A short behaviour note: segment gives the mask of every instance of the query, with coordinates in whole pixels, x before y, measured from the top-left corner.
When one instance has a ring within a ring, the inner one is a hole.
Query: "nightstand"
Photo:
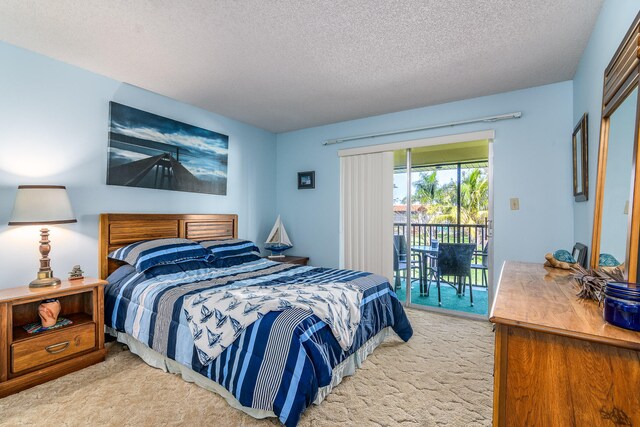
[[[104,286],[106,281],[88,278],[71,281],[64,280],[58,287],[30,288],[26,286],[0,290],[0,398],[81,369],[104,360],[106,352],[104,346]],[[61,311],[59,316],[71,320],[73,324],[33,334],[28,333],[23,326],[40,320],[38,314],[38,307],[41,301],[50,298],[57,298],[61,304]]]
[[[289,256],[283,256],[285,257],[275,258],[271,258],[267,257],[269,260],[279,262],[293,264],[305,265],[306,266],[309,260],[309,257]]]

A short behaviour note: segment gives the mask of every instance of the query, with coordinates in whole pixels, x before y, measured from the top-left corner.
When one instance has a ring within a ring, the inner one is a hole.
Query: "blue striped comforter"
[[[154,267],[142,273],[127,265],[120,268],[109,277],[105,293],[105,324],[117,330],[127,333],[156,351],[209,378],[223,386],[244,406],[274,412],[285,426],[295,426],[306,408],[314,401],[319,388],[331,384],[332,369],[384,328],[390,326],[406,342],[412,335],[413,331],[401,305],[386,279],[369,273],[285,264],[261,259],[217,269],[205,261],[192,261]],[[298,308],[268,313],[246,328],[232,345],[227,348],[210,364],[204,366],[198,358],[183,306],[184,299],[209,289],[230,286],[265,286],[287,284],[320,283],[327,282],[347,282],[359,287],[363,292],[361,307],[361,321],[350,349],[343,350],[326,324],[308,311]]]

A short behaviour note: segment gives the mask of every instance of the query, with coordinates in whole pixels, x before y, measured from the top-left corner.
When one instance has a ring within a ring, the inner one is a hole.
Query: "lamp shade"
[[[73,223],[77,222],[72,209],[68,195],[64,186],[32,185],[20,185],[18,189],[12,214],[8,225],[37,225],[56,224]]]

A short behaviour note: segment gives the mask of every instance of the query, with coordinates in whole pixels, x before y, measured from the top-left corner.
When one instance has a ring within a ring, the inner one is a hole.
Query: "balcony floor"
[[[474,302],[474,306],[471,308],[468,289],[464,297],[458,297],[455,289],[448,285],[442,283],[441,288],[442,304],[441,308],[451,310],[482,315],[488,315],[488,295],[487,288],[474,286],[473,290]],[[429,297],[420,295],[418,282],[414,282],[411,287],[411,302],[415,304],[434,307],[438,307],[437,288],[435,282],[432,282],[431,289]],[[401,289],[396,291],[399,300],[404,302],[406,298],[405,285],[405,280],[401,278]]]

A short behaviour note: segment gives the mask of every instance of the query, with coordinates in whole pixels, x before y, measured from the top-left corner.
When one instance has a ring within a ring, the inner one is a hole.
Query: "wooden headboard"
[[[198,241],[237,238],[237,215],[233,214],[119,214],[105,213],[100,215],[99,234],[99,274],[101,279],[106,279],[108,275],[117,269],[123,263],[108,258],[108,254],[114,250],[137,241],[165,238],[185,238]]]

